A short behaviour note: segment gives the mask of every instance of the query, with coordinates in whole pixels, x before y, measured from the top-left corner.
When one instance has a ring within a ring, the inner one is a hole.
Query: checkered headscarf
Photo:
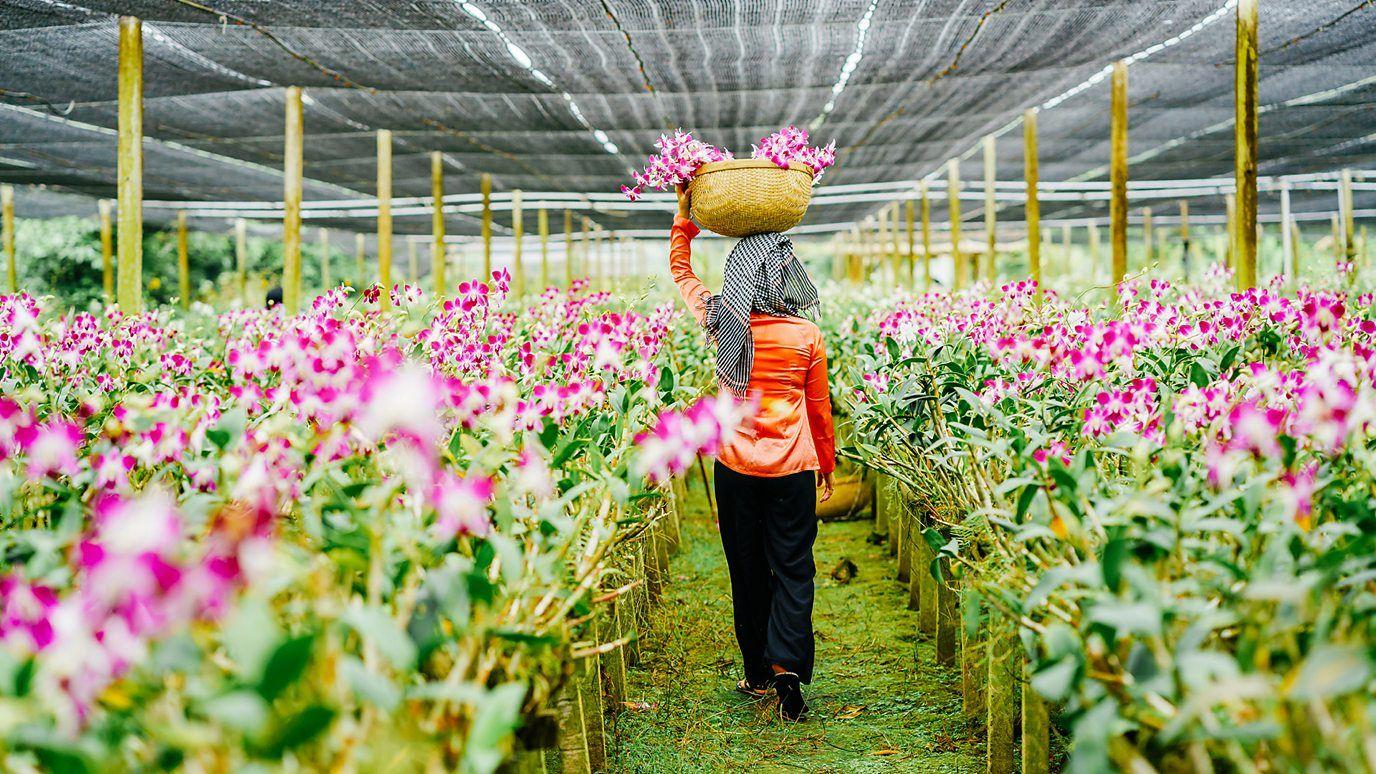
[[[729,254],[725,264],[722,292],[705,299],[704,327],[717,344],[717,373],[721,385],[737,396],[745,396],[753,367],[754,345],[750,322],[751,312],[780,316],[801,317],[813,311],[819,304],[817,289],[794,254],[791,240],[779,233],[763,233],[742,238]]]

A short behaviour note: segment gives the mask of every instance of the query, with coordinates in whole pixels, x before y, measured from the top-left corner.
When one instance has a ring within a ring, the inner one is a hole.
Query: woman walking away
[[[817,290],[794,254],[789,238],[774,232],[742,238],[727,258],[721,295],[713,295],[692,272],[691,241],[700,230],[689,218],[689,195],[679,186],[679,210],[670,232],[670,270],[687,306],[717,345],[717,375],[722,386],[737,396],[757,401],[756,412],[721,449],[715,464],[715,486],[721,534],[731,580],[735,633],[743,657],[744,675],[736,690],[758,698],[776,692],[782,718],[801,721],[807,710],[800,685],[812,681],[814,653],[812,620],[815,566],[812,551],[817,532],[815,486],[825,501],[832,493],[834,442],[825,351],[819,327],[801,316],[818,306]]]

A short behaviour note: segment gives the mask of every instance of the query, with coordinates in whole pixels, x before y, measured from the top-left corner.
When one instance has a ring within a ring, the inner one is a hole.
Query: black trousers
[[[742,654],[746,678],[757,684],[769,680],[774,663],[798,674],[803,683],[811,682],[815,647],[812,623],[815,567],[813,547],[817,533],[815,497],[816,473],[807,471],[780,477],[758,477],[738,473],[718,462],[715,466],[715,484],[720,530],[731,580],[735,633]]]

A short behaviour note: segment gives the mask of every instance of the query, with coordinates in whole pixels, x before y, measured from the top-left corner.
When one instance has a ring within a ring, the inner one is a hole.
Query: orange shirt
[[[813,469],[827,474],[835,469],[834,438],[825,349],[821,333],[816,323],[800,318],[752,314],[750,322],[754,345],[754,361],[747,392],[760,400],[754,419],[748,419],[724,445],[717,457],[720,462],[738,473],[772,478]],[[690,311],[701,325],[705,314],[704,302],[711,293],[693,272],[691,264],[691,241],[700,231],[691,220],[676,215],[670,235],[670,271]]]

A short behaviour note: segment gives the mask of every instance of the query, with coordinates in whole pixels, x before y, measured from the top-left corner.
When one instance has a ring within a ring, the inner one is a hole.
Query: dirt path
[[[640,706],[622,711],[616,725],[619,750],[611,770],[628,772],[751,771],[859,772],[872,771],[983,772],[982,746],[961,718],[960,697],[952,675],[934,665],[931,644],[917,641],[915,615],[905,609],[906,593],[895,577],[896,566],[883,547],[867,544],[871,522],[822,524],[816,547],[819,572],[815,626],[817,634],[817,675],[807,695],[813,712],[807,723],[785,725],[775,718],[772,701],[753,701],[731,691],[740,671],[732,629],[728,579],[718,536],[696,496],[689,507],[697,510],[684,529],[684,545],[672,561],[672,580],[643,640],[641,664],[631,672],[627,698]],[[847,585],[831,579],[830,572],[842,556],[858,564],[859,575]]]

